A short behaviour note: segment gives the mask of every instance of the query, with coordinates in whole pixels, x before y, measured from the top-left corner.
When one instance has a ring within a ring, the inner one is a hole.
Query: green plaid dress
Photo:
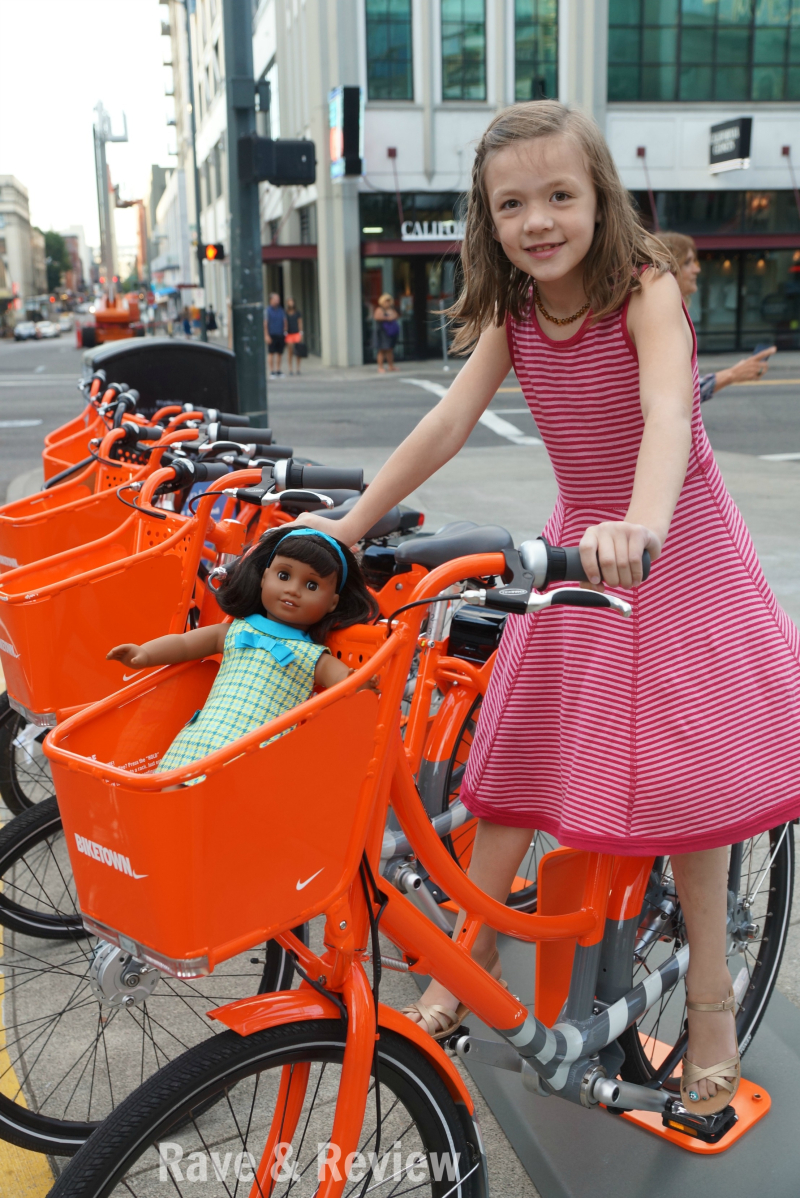
[[[156,771],[165,772],[195,761],[243,736],[308,699],[313,689],[316,664],[327,648],[314,642],[307,633],[257,614],[244,619],[234,619],[226,635],[221,665],[204,707],[195,714],[178,734],[159,763]]]

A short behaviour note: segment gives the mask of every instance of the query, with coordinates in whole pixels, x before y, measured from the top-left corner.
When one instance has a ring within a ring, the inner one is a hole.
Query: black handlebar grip
[[[217,440],[231,440],[243,444],[270,445],[272,441],[272,430],[268,428],[254,428],[239,425],[231,426],[220,423],[217,426]]]
[[[286,486],[312,489],[317,491],[332,488],[361,492],[364,488],[363,469],[357,468],[342,468],[312,465],[307,465],[291,462],[286,470]]]
[[[250,426],[250,416],[244,415],[234,414],[211,409],[198,409],[214,414],[214,419],[228,427],[233,427],[238,428]]]
[[[194,473],[194,482],[214,481],[222,478],[231,472],[231,467],[225,462],[212,460],[207,462],[202,461],[195,464]]]
[[[294,452],[293,447],[270,444],[265,448],[263,453],[258,455],[259,460],[274,461],[292,459]]]
[[[549,567],[548,572],[548,582],[573,581],[586,581],[586,575],[580,559],[580,552],[578,547],[564,547],[548,546]],[[649,552],[645,550],[642,558],[643,580],[647,579],[650,573],[651,561]]]

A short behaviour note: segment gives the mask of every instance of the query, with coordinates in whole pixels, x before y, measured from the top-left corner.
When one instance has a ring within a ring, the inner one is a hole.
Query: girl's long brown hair
[[[454,352],[468,352],[487,326],[502,326],[509,315],[518,319],[530,309],[532,277],[511,263],[496,238],[485,186],[486,166],[494,154],[504,147],[531,139],[563,135],[572,138],[582,152],[596,192],[598,221],[593,242],[584,261],[584,286],[595,322],[621,306],[629,292],[641,289],[640,267],[651,264],[660,274],[672,268],[671,256],[662,244],[642,227],[630,197],[622,183],[602,134],[591,118],[556,101],[546,100],[515,104],[497,114],[478,143],[472,173],[461,256],[465,286],[448,314],[460,325],[453,343]]]

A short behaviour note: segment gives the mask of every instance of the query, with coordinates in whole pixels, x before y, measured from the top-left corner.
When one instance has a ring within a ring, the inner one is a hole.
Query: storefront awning
[[[262,262],[317,260],[317,244],[302,244],[288,245],[271,244],[262,246]]]

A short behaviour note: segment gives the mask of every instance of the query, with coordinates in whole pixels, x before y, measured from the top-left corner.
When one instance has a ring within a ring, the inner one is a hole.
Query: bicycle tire
[[[304,1128],[288,1164],[302,1171],[308,1150],[309,1166],[289,1192],[303,1198],[317,1188],[317,1147],[330,1139],[338,1067],[343,1055],[345,1030],[341,1021],[325,1020],[283,1025],[242,1037],[229,1030],[190,1051],[162,1069],[119,1106],[69,1164],[51,1191],[51,1198],[106,1198],[113,1194],[138,1196],[158,1192],[157,1170],[162,1167],[170,1192],[200,1198],[221,1193],[219,1181],[202,1175],[201,1163],[214,1166],[208,1148],[222,1144],[227,1156],[226,1177],[235,1153],[241,1170],[245,1152],[252,1152],[256,1168],[261,1158],[270,1111],[278,1111],[277,1074],[289,1068],[293,1079],[303,1078],[298,1066],[309,1066],[298,1127]],[[394,1198],[410,1191],[435,1197],[479,1198],[482,1193],[482,1155],[467,1112],[457,1104],[438,1074],[417,1049],[392,1032],[382,1031],[378,1045],[381,1107],[381,1154],[397,1152],[397,1129],[405,1126],[401,1160],[406,1150],[449,1155],[454,1161],[455,1181],[443,1178],[425,1189],[410,1179],[406,1187],[393,1175],[375,1189]],[[359,1147],[367,1153],[374,1142],[374,1090],[372,1085]],[[362,1180],[345,1184],[345,1196],[362,1192]],[[185,1163],[194,1156],[195,1176],[188,1178],[189,1166],[178,1161],[178,1148]],[[243,1192],[250,1192],[253,1171],[249,1172]],[[213,1101],[223,1093],[227,1102]],[[222,1152],[216,1155],[222,1169]]]
[[[755,861],[755,868],[743,869],[739,893],[732,904],[729,893],[729,931],[728,958],[739,1004],[736,1019],[740,1053],[746,1052],[762,1020],[775,985],[788,935],[794,880],[795,854],[793,825],[783,825],[743,843],[743,860]],[[685,1048],[685,986],[682,982],[621,1036],[618,1042],[626,1054],[620,1075],[624,1080],[645,1084],[661,1083],[670,1090],[676,1090],[679,1082],[677,1075],[662,1077],[664,1066],[659,1067],[660,1050],[656,1043],[671,1045],[673,1056]],[[667,946],[658,953],[648,952],[638,970],[634,962],[632,984],[640,980],[648,966],[659,959],[662,951],[666,956],[686,941],[678,906],[669,926],[670,937],[654,942]],[[760,918],[760,935],[753,951],[754,940],[735,935],[732,929]],[[765,901],[746,910],[742,906],[743,892],[751,893],[754,889]],[[758,860],[764,860],[769,869],[769,881],[758,888]],[[643,909],[643,919],[654,904],[647,896]],[[661,876],[669,878],[668,863],[665,859]],[[662,1036],[662,1024],[667,1034]]]
[[[16,815],[37,803],[54,795],[54,787],[49,763],[41,749],[41,743],[48,730],[44,728],[37,729],[10,706],[7,692],[1,692],[0,697],[0,795],[11,813]],[[29,730],[31,739],[24,744],[17,743],[21,734]]]
[[[153,992],[129,1010],[100,1001],[91,987],[90,974],[94,950],[101,943],[85,931],[77,904],[57,802],[53,797],[25,811],[0,830],[0,929],[4,990],[0,1033],[5,1047],[0,1066],[0,1136],[26,1149],[58,1155],[74,1154],[125,1094],[166,1062],[202,1038],[221,1034],[221,1025],[206,1018],[206,1010],[234,999],[291,982],[291,972],[285,961],[273,973],[262,948],[257,958],[244,952],[206,978],[185,982],[159,975]]]

